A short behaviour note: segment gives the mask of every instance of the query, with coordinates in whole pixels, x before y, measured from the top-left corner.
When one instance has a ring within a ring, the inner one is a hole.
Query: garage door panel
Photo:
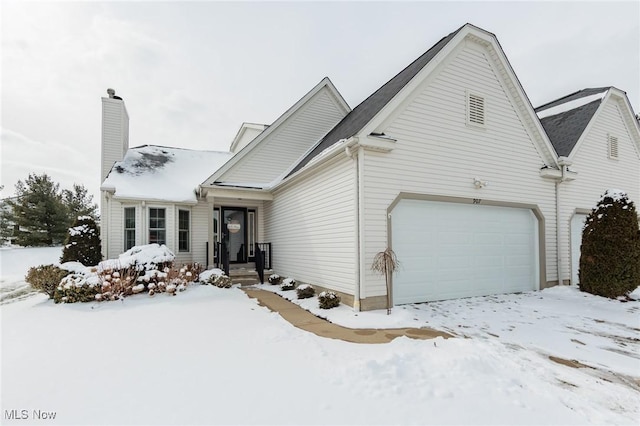
[[[514,208],[415,200],[402,200],[392,211],[392,245],[401,263],[401,269],[394,278],[394,300],[396,304],[529,290],[537,288],[537,221],[530,210]]]

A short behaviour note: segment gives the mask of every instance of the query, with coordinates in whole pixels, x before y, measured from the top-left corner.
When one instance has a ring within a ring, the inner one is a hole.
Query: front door
[[[229,254],[229,263],[243,263],[247,262],[247,234],[246,230],[247,226],[247,208],[222,208],[223,219],[222,228],[223,237],[226,241]]]

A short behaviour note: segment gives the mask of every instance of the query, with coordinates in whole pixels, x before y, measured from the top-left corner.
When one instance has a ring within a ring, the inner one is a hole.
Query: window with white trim
[[[619,154],[618,145],[618,138],[614,136],[610,135],[608,135],[608,155],[610,159],[618,159],[618,152]]]
[[[471,125],[483,127],[485,126],[485,98],[475,93],[467,92],[467,123]]]
[[[190,212],[186,210],[178,210],[178,250],[181,252],[189,252],[189,246]]]
[[[135,246],[135,232],[136,224],[135,211],[135,207],[128,207],[124,209],[124,251],[128,250]]]
[[[166,209],[162,208],[149,208],[149,243],[166,244]]]

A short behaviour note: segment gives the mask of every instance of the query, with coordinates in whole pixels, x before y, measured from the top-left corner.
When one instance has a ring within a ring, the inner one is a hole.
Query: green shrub
[[[100,285],[95,282],[87,281],[87,276],[83,274],[73,273],[62,279],[59,285],[55,290],[53,299],[55,303],[65,303],[88,302],[100,300],[101,296],[96,297],[100,292]]]
[[[54,265],[42,265],[30,268],[24,280],[32,286],[36,290],[45,293],[51,298],[53,298],[56,289],[59,285],[62,279],[68,275],[69,275],[69,271],[64,270]]]
[[[319,307],[322,309],[330,309],[336,307],[340,305],[340,298],[335,292],[331,291],[324,291],[319,294],[318,298],[319,302]]]
[[[281,286],[281,290],[286,291],[292,290],[295,289],[296,285],[296,281],[292,278],[288,278],[283,280]]]
[[[270,284],[275,285],[280,285],[282,281],[282,277],[277,274],[273,274],[269,276],[268,281]]]
[[[74,222],[72,227],[68,230],[60,262],[63,263],[73,261],[77,261],[86,266],[92,266],[97,265],[102,260],[101,245],[98,227],[94,219],[88,216],[80,216]]]
[[[222,270],[218,269],[212,269],[210,270],[206,270],[200,273],[198,280],[203,284],[207,285],[213,285],[220,288],[229,288],[232,286],[232,282],[231,278],[226,275]]]
[[[315,294],[315,289],[311,286],[307,284],[303,284],[296,289],[297,294],[297,298],[300,299],[310,298],[314,296]]]
[[[580,290],[596,295],[612,298],[626,296],[640,285],[640,234],[638,228],[638,218],[634,203],[629,200],[626,194],[617,191],[607,190],[596,206],[588,216],[583,230],[579,274],[579,286]]]

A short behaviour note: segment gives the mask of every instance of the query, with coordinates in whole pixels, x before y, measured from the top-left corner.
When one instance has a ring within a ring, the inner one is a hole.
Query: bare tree
[[[387,290],[387,313],[390,314],[391,310],[391,280],[393,273],[397,270],[400,265],[400,263],[396,255],[391,248],[387,248],[387,249],[376,254],[370,269],[379,273],[385,277]]]

